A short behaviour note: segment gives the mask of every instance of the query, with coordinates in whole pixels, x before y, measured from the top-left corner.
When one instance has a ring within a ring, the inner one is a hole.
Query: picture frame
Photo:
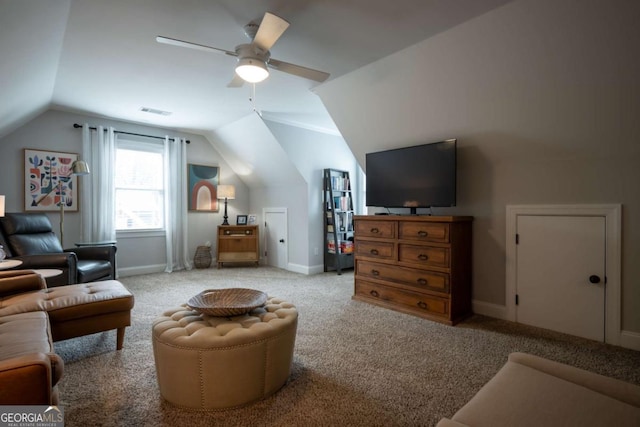
[[[219,203],[217,197],[217,187],[219,184],[219,178],[220,172],[218,166],[213,166],[193,164],[188,164],[187,167],[188,180],[187,178],[188,206],[188,210],[195,212],[219,212]]]
[[[236,225],[247,225],[248,215],[237,215],[237,218]]]
[[[257,223],[257,215],[255,214],[249,214],[248,217],[247,224],[250,225],[256,225]]]
[[[79,208],[79,200],[78,177],[72,174],[72,164],[80,156],[76,153],[35,149],[24,149],[24,212],[31,212],[38,211],[43,212],[60,210],[60,203],[63,203],[65,211],[77,212]]]

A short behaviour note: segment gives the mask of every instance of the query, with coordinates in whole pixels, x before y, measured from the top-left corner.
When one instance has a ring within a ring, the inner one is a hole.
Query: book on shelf
[[[340,197],[341,196],[335,196],[333,199],[334,209],[339,210],[345,211],[352,210],[351,207],[351,198],[349,197],[344,196]]]
[[[349,191],[350,189],[350,184],[349,179],[344,177],[338,176],[332,176],[331,179],[331,188],[335,191]]]
[[[354,247],[353,242],[351,241],[340,241],[339,244],[339,249],[340,253],[345,253],[345,254],[349,253],[353,253]]]
[[[330,253],[336,253],[336,247],[335,240],[334,240],[331,238],[327,240],[327,251]]]

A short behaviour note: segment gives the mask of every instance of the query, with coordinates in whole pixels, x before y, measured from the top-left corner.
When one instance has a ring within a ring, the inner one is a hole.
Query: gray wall
[[[166,135],[183,137],[191,141],[187,149],[188,162],[220,167],[221,183],[236,185],[238,197],[229,208],[230,217],[235,218],[235,213],[242,213],[248,210],[249,200],[248,189],[206,139],[202,136],[153,127],[145,126],[55,110],[49,110],[0,140],[0,156],[3,160],[3,166],[0,170],[0,194],[6,195],[6,211],[11,212],[22,212],[24,203],[23,198],[24,173],[23,168],[23,149],[28,148],[81,153],[81,130],[72,128],[73,123],[113,126],[118,130],[160,136]],[[164,234],[158,234],[151,237],[141,237],[136,232],[128,235],[118,234],[118,267],[120,275],[127,275],[163,270],[166,263],[164,247]],[[193,259],[196,247],[210,240],[215,255],[215,244],[216,228],[222,221],[222,209],[217,213],[189,212],[188,217],[189,224],[188,233],[190,258]],[[65,246],[73,248],[73,243],[80,240],[80,214],[76,212],[65,212]],[[49,212],[48,215],[57,234],[59,219],[59,212]]]
[[[342,137],[266,120],[265,122],[307,183],[308,191],[308,216],[302,225],[308,229],[308,244],[306,248],[308,259],[309,272],[313,273],[322,272],[324,268],[323,251],[324,246],[322,192],[323,169],[330,168],[349,171],[354,188],[358,188],[358,165],[351,151]]]
[[[623,203],[623,238],[622,329],[640,333],[640,263],[636,262],[640,251],[640,119],[640,25],[640,1],[519,0],[509,4],[338,79],[329,82],[316,89],[361,165],[367,152],[457,137],[459,142],[458,207],[436,212],[474,216],[474,254],[473,299],[498,306],[505,303],[505,206],[509,204],[564,204]]]

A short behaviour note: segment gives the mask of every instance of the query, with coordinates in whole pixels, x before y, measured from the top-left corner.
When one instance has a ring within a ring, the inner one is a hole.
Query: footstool
[[[103,281],[61,286],[43,289],[35,292],[30,292],[13,295],[2,299],[0,310],[0,315],[8,315],[28,312],[41,311],[47,312],[49,319],[53,341],[58,341],[90,334],[116,329],[117,333],[116,349],[120,350],[123,346],[125,328],[131,324],[131,310],[134,305],[134,298],[130,291],[121,283],[115,280]]]
[[[183,408],[206,411],[228,409],[245,405],[262,399],[274,393],[284,385],[290,374],[297,327],[298,314],[295,306],[280,299],[270,297],[263,307],[256,308],[246,314],[229,317],[218,317],[202,314],[189,308],[185,305],[168,311],[154,321],[152,328],[152,340],[158,383],[162,397],[169,402]]]

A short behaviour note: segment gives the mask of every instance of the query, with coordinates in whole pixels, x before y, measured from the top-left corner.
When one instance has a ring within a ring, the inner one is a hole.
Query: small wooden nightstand
[[[225,225],[218,226],[217,241],[217,268],[221,268],[224,263],[228,263],[255,262],[256,266],[259,264],[259,231],[257,225],[241,225],[239,226]]]

